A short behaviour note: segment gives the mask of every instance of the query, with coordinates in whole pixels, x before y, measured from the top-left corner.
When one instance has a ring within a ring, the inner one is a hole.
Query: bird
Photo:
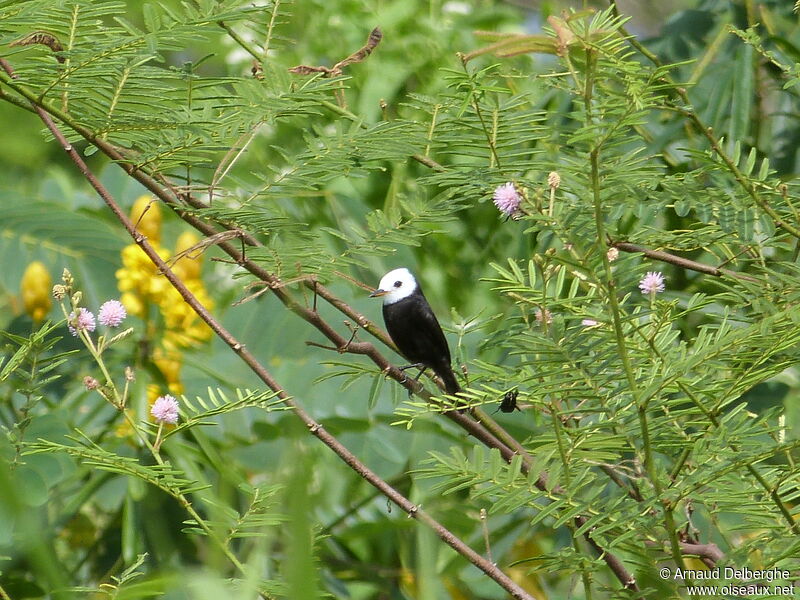
[[[462,391],[451,368],[451,355],[445,336],[437,319],[414,276],[407,268],[397,268],[385,274],[380,281],[378,288],[369,297],[383,297],[382,310],[385,324],[389,334],[401,354],[412,363],[402,369],[417,367],[421,369],[417,380],[428,367],[441,378],[447,394],[452,395]]]

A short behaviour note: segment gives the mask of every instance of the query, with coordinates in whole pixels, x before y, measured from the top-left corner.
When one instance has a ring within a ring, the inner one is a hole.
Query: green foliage
[[[242,0],[145,3],[29,0],[0,4],[0,42],[16,76],[0,72],[0,97],[19,112],[40,104],[85,154],[119,151],[128,171],[150,177],[176,202],[178,215],[231,231],[229,244],[252,235],[245,258],[282,281],[270,282],[280,297],[230,305],[260,282],[251,271],[222,265],[206,276],[219,319],[324,426],[372,469],[475,549],[485,549],[535,597],[683,597],[687,582],[659,576],[659,567],[701,568],[698,558],[738,568],[798,570],[800,300],[797,126],[800,32],[789,5],[700,1],[643,42],[627,33],[636,23],[612,9],[563,13],[532,36],[519,35],[520,14],[488,2],[454,8],[453,3],[247,2]],[[0,589],[13,599],[90,593],[110,598],[179,597],[428,597],[501,598],[506,593],[397,512],[305,430],[223,344],[186,350],[180,422],[174,427],[147,421],[149,386],[171,385],[158,365],[152,322],[133,319],[134,335],[99,353],[48,323],[36,331],[22,316],[7,322],[0,372],[2,424],[0,518],[11,525],[0,536]],[[452,341],[470,406],[492,411],[506,392],[517,390],[519,409],[497,419],[471,411],[501,439],[520,444],[510,460],[456,431],[426,394],[410,399],[372,362],[341,344],[333,361],[312,326],[317,318],[346,339],[379,342],[370,323],[349,313],[342,327],[341,303],[374,320],[379,310],[353,282],[374,283],[382,272],[403,263],[413,267]],[[27,261],[41,258],[56,272],[69,265],[90,306],[114,294],[122,230],[57,168],[32,170],[36,183],[4,183],[0,250],[8,299]],[[373,53],[333,74],[293,75],[295,65],[333,65],[358,49],[376,24],[385,36]],[[117,199],[127,203],[142,192],[122,171],[95,155],[91,160]],[[494,189],[511,181],[522,198],[519,210],[503,217],[490,202]],[[666,291],[642,293],[639,281],[652,270],[665,274]],[[608,569],[611,554],[637,579],[639,596]],[[175,238],[186,226],[171,218],[162,237]],[[316,280],[330,286],[335,303],[314,294]],[[98,393],[81,385],[88,373],[102,381]]]

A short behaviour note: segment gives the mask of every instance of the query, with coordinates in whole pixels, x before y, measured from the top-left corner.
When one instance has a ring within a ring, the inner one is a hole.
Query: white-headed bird
[[[370,296],[383,298],[383,316],[388,332],[401,354],[412,363],[409,367],[417,366],[421,369],[420,376],[427,367],[442,379],[448,394],[455,394],[461,390],[451,367],[451,356],[447,342],[439,323],[414,276],[407,268],[398,268],[387,273],[381,280],[378,287]]]

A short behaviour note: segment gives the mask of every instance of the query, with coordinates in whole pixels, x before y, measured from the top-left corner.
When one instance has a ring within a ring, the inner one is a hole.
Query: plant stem
[[[618,351],[633,402],[637,409],[646,472],[657,497],[661,497],[662,489],[654,459],[648,424],[647,406],[641,400],[638,383],[635,376],[627,348],[615,283],[609,259],[605,249],[607,236],[600,189],[600,145],[594,145],[590,151],[590,182],[597,240],[596,247],[602,258],[607,289],[607,294]],[[583,94],[586,117],[585,126],[590,127],[593,123],[592,99],[593,95],[594,69],[596,58],[594,50],[586,48],[586,78]],[[673,559],[678,566],[685,568],[676,529],[671,506],[662,500],[665,528],[670,541]]]

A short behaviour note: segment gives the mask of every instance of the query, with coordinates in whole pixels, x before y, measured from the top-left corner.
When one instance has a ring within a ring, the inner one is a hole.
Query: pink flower
[[[534,313],[536,321],[540,323],[546,320],[546,323],[549,324],[553,322],[553,317],[552,312],[545,308],[544,312],[539,308],[537,308]]]
[[[661,272],[647,272],[640,282],[639,287],[643,294],[647,294],[654,295],[665,290],[665,278]]]
[[[99,310],[98,317],[99,322],[104,325],[110,327],[117,327],[126,318],[127,314],[126,309],[119,300],[109,300],[102,304]]]
[[[619,254],[619,250],[617,248],[611,247],[607,252],[607,257],[610,262],[614,261],[618,258]]]
[[[581,324],[585,327],[594,327],[598,325],[600,324],[596,321],[597,320],[592,319],[582,319]]]
[[[69,315],[68,322],[68,326],[70,333],[74,336],[78,336],[79,332],[84,330],[90,332],[94,331],[96,326],[95,318],[93,314],[85,308],[79,308],[77,313],[73,312]]]
[[[493,195],[493,201],[496,207],[505,215],[512,215],[517,212],[521,203],[522,199],[513,183],[509,182],[496,188]]]
[[[151,415],[155,418],[157,422],[162,423],[174,424],[177,423],[179,416],[178,412],[179,408],[177,400],[172,395],[165,395],[157,398],[151,408]]]

